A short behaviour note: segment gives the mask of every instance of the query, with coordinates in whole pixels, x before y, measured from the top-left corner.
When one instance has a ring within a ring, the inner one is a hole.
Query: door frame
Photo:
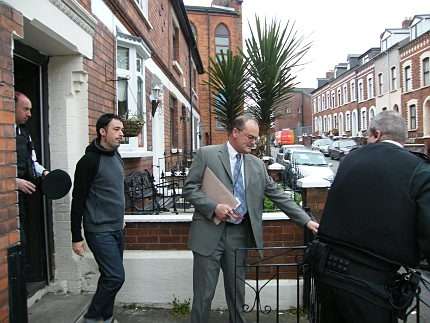
[[[49,116],[48,93],[48,69],[49,57],[43,55],[33,48],[24,44],[18,40],[14,40],[14,58],[17,57],[26,61],[39,67],[39,95],[40,114],[41,156],[41,164],[48,169],[50,169],[50,157],[49,134]],[[45,281],[47,285],[50,281],[54,279],[54,240],[53,227],[52,206],[52,202],[43,197],[42,210],[44,217],[43,230],[45,266]]]

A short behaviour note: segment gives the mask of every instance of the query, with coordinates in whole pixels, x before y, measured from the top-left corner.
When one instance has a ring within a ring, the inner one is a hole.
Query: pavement
[[[44,296],[32,306],[28,309],[29,317],[29,323],[82,323],[84,314],[90,302],[92,295],[88,294],[73,295],[48,293]],[[134,304],[117,304],[114,315],[119,323],[181,323],[190,322],[190,316],[187,310],[177,314],[173,309],[165,309],[146,307]],[[271,323],[276,322],[276,313],[272,312],[267,314],[260,313],[257,321],[257,312],[252,312],[245,315],[247,322]],[[407,323],[424,322],[430,322],[430,309],[422,304],[421,306],[420,319],[418,322],[416,313],[412,313],[408,318]],[[228,311],[212,311],[209,321],[204,323],[224,323],[228,322]],[[279,318],[279,323],[297,323],[294,311],[281,311]],[[423,287],[421,297],[428,305],[430,302],[430,292]],[[424,272],[424,277],[430,281],[430,272]],[[300,323],[308,322],[307,318],[304,316],[300,318]]]
[[[91,299],[92,294],[69,295],[48,293],[29,309],[29,323],[83,323],[83,317]],[[115,307],[114,316],[119,323],[190,323],[190,314],[186,311],[183,313],[175,313],[173,309],[150,308],[132,304],[119,305]],[[228,311],[212,311],[210,319],[207,323],[223,323],[228,322]],[[295,313],[287,312],[281,312],[279,322],[284,323],[296,323],[296,318]],[[276,322],[276,313],[273,312],[268,314],[259,314],[259,322],[264,323],[271,323]],[[256,311],[245,315],[248,322],[257,322]],[[300,321],[301,323],[308,322],[304,316]]]

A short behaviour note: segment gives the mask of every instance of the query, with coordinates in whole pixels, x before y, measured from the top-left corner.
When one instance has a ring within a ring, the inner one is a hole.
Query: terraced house
[[[430,131],[428,118],[429,112],[430,89],[429,84],[429,55],[430,15],[416,15],[412,19],[403,21],[401,28],[388,28],[380,35],[380,48],[372,48],[360,55],[348,55],[346,63],[336,65],[333,73],[328,73],[325,78],[319,80],[318,88],[312,92],[313,122],[313,131],[317,134],[335,134],[351,136],[360,136],[366,131],[369,123],[376,113],[385,110],[393,110],[401,113],[408,123],[408,135],[412,142],[417,143],[428,142]]]
[[[200,125],[198,75],[203,73],[203,66],[182,0],[47,0],[31,1],[7,0],[0,3],[0,31],[2,46],[0,53],[0,306],[0,322],[19,320],[26,315],[27,297],[30,305],[48,291],[57,291],[77,293],[87,289],[82,263],[72,257],[70,230],[70,194],[60,200],[49,202],[41,197],[35,201],[25,230],[27,238],[32,243],[27,251],[29,270],[26,281],[20,278],[18,246],[20,242],[16,187],[15,107],[14,91],[24,92],[34,104],[29,125],[38,158],[47,169],[63,169],[73,177],[75,166],[89,141],[95,137],[95,122],[102,113],[111,112],[127,117],[138,116],[144,123],[140,130],[126,138],[120,148],[127,172],[146,169],[156,177],[164,171],[168,155],[189,155],[200,146]]]

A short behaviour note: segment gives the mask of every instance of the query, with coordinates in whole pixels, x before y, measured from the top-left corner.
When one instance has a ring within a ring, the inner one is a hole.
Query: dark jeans
[[[92,252],[99,267],[100,275],[98,282],[97,288],[85,317],[92,319],[101,319],[106,320],[112,317],[113,313],[114,303],[116,295],[124,283],[125,277],[123,262],[123,230],[110,232],[85,232],[86,241],[89,247]]]

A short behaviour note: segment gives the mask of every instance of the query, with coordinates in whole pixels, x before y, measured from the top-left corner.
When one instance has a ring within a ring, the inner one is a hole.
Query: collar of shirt
[[[393,144],[402,148],[403,148],[403,145],[398,142],[391,140],[383,140],[380,142],[384,142],[388,143]]]

